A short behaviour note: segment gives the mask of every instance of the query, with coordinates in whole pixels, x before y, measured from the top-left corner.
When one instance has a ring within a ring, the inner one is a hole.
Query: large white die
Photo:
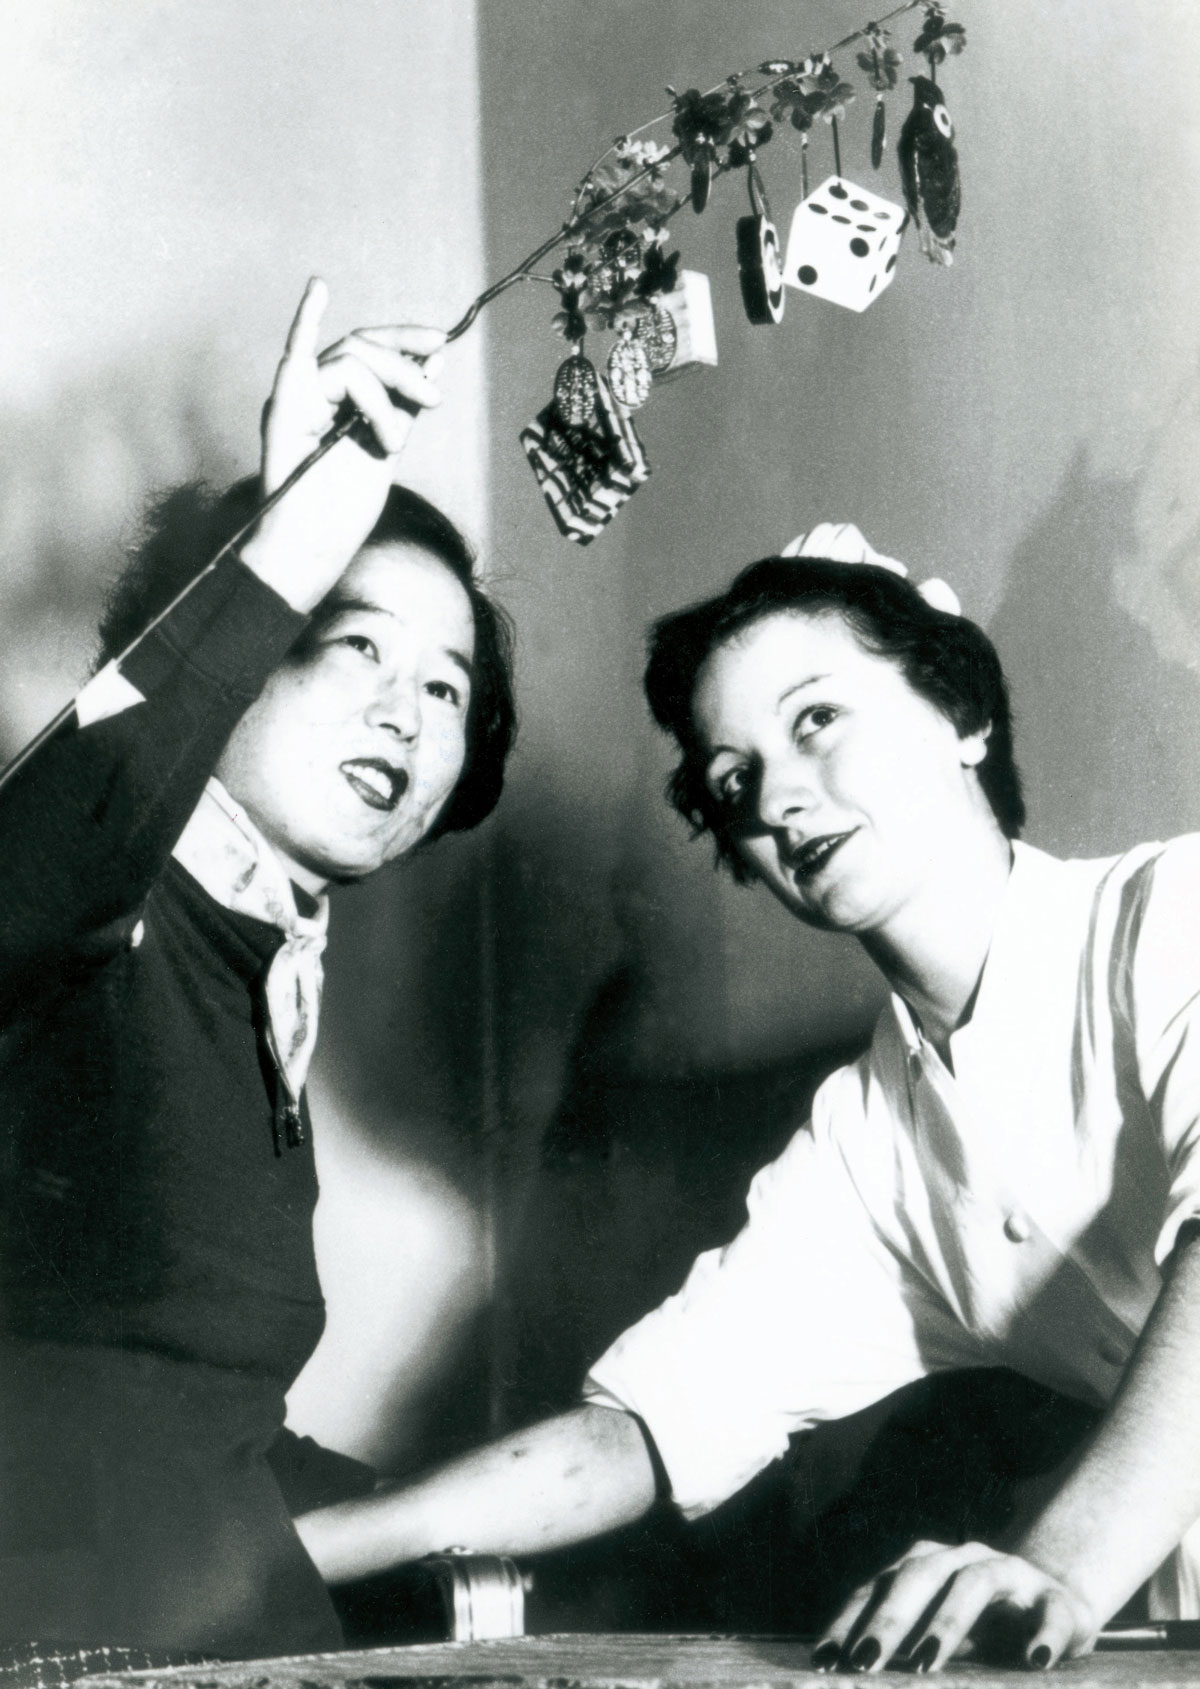
[[[904,208],[835,175],[830,177],[796,207],[790,231],[784,277],[790,286],[860,313],[889,286],[893,278],[903,231],[908,219]]]

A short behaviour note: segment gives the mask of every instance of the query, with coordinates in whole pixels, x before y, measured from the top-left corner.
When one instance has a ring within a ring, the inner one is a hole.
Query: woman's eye
[[[837,711],[832,706],[816,705],[804,710],[797,719],[795,730],[797,739],[803,739],[829,725],[836,719]]]
[[[461,695],[458,689],[450,682],[441,680],[427,682],[426,689],[429,694],[436,698],[450,703],[457,707],[461,702]]]
[[[717,785],[719,798],[726,805],[735,806],[744,798],[748,787],[748,776],[745,768],[732,768],[719,778]]]
[[[355,633],[347,633],[337,637],[337,643],[356,651],[373,660],[378,660],[378,651],[373,641],[366,635]]]

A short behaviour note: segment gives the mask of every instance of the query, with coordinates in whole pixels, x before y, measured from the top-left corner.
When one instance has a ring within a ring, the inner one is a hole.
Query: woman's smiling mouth
[[[856,829],[851,829],[841,833],[820,836],[807,841],[797,849],[788,851],[787,864],[799,882],[805,882],[813,879],[823,870],[837,850],[851,837]]]
[[[340,765],[340,771],[357,796],[372,809],[387,812],[395,809],[409,784],[409,776],[406,770],[391,764],[380,758],[358,758],[347,760]]]

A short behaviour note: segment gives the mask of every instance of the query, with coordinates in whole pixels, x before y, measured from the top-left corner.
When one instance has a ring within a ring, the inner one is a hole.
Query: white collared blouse
[[[895,996],[862,1059],[834,1073],[816,1094],[811,1119],[751,1185],[746,1226],[727,1247],[699,1256],[681,1290],[617,1339],[592,1369],[584,1394],[640,1414],[653,1434],[681,1509],[694,1517],[718,1504],[784,1451],[790,1432],[858,1410],[924,1374],[951,1367],[1003,1365],[1098,1406],[1109,1400],[1161,1286],[1160,1269],[1184,1220],[1200,1216],[1200,834],[1101,861],[1061,861],[1018,843],[971,1020],[951,1037],[952,1073]]]

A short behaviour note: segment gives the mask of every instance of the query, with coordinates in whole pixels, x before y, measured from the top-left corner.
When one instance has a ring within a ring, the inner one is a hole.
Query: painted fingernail
[[[925,1637],[913,1653],[911,1657],[911,1665],[914,1670],[921,1673],[925,1673],[931,1670],[937,1658],[940,1647],[940,1640],[935,1636],[930,1635]]]
[[[832,1671],[836,1665],[840,1655],[840,1647],[838,1643],[828,1639],[815,1648],[811,1657],[811,1667],[818,1672],[825,1672]]]
[[[1038,1670],[1044,1670],[1049,1667],[1052,1655],[1050,1647],[1044,1643],[1032,1650],[1028,1658],[1031,1667]]]
[[[879,1660],[881,1652],[881,1645],[875,1637],[867,1637],[860,1642],[850,1656],[849,1665],[851,1670],[857,1672],[869,1671]]]

